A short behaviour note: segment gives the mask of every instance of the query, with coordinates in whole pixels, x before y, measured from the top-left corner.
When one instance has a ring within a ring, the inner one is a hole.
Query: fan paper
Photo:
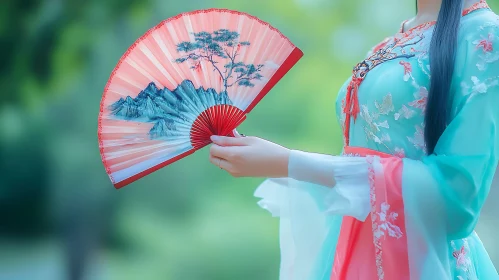
[[[291,41],[275,28],[253,16],[236,11],[221,9],[210,9],[184,13],[166,20],[149,30],[130,47],[122,57],[113,71],[105,88],[101,102],[98,124],[98,135],[100,152],[106,171],[117,189],[129,184],[210,144],[210,135],[222,135],[233,136],[232,131],[243,122],[246,116],[269,91],[297,62],[304,55]]]

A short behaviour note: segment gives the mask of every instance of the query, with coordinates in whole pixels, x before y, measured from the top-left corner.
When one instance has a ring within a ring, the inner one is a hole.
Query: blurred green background
[[[111,71],[125,50],[144,32],[162,20],[182,12],[212,7],[229,8],[249,13],[269,22],[279,29],[304,51],[305,56],[253,111],[238,131],[272,140],[291,148],[324,153],[338,153],[341,147],[341,137],[334,110],[335,95],[354,64],[362,58],[370,47],[398,30],[399,23],[415,13],[414,1],[386,0],[341,1],[337,0],[188,0],[180,1],[158,0],[43,0],[2,0],[0,4],[0,31],[2,60],[0,64],[1,99],[0,112],[0,280],[151,279],[278,280],[279,257],[278,221],[256,205],[253,192],[262,179],[235,179],[208,163],[207,148],[118,191],[113,188],[101,163],[97,141],[97,118],[102,91]],[[495,263],[499,267],[499,242],[497,238],[499,205],[492,205],[499,196],[499,190],[492,190],[477,230]],[[491,6],[499,11],[499,2],[489,0]]]

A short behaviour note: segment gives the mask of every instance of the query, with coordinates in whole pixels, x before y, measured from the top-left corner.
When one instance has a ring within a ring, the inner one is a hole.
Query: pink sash
[[[373,279],[396,280],[409,279],[409,262],[407,246],[407,239],[405,226],[404,207],[401,184],[403,163],[401,158],[364,148],[351,147],[347,146],[344,150],[345,154],[361,156],[366,156],[369,163],[369,171],[371,212],[364,222],[348,216],[343,218],[340,234],[338,242],[331,276],[330,280],[369,280]]]

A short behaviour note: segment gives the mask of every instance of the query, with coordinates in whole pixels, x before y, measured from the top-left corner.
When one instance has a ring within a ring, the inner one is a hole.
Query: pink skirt
[[[344,155],[368,157],[370,162],[369,171],[371,212],[364,222],[348,216],[344,216],[337,245],[330,280],[353,280],[361,279],[365,280],[376,279],[392,280],[410,279],[409,264],[407,240],[405,230],[404,205],[402,195],[402,160],[392,155],[365,148],[352,147],[346,146],[344,150]],[[382,167],[378,171],[371,156],[379,157],[379,162]]]

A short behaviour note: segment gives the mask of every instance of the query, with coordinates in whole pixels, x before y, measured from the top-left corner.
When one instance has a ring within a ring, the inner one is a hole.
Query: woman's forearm
[[[363,157],[356,157],[334,156],[315,153],[311,153],[295,150],[291,150],[289,154],[288,167],[288,176],[296,180],[308,182],[328,187],[333,187],[338,183],[336,182],[343,183],[348,182],[349,184],[355,182],[363,183],[368,180],[368,165],[366,159]]]

